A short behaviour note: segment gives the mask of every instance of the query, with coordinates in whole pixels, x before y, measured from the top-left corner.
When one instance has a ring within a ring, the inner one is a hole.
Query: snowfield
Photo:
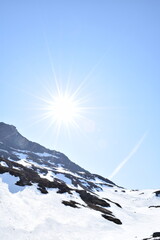
[[[0,211],[1,215],[0,220],[0,240],[10,240],[14,239],[21,240],[38,240],[42,239],[49,240],[98,240],[96,239],[105,240],[134,240],[136,239],[141,240],[151,235],[160,229],[160,208],[148,207],[160,205],[160,198],[156,197],[153,190],[137,191],[133,191],[127,190],[123,191],[117,187],[110,188],[105,187],[104,191],[97,193],[102,196],[120,204],[122,208],[117,207],[116,205],[111,203],[111,208],[117,217],[122,220],[122,225],[116,225],[115,223],[105,220],[98,211],[94,211],[88,208],[83,207],[78,209],[63,205],[61,202],[64,200],[73,200],[78,201],[85,205],[85,203],[79,198],[78,194],[69,195],[68,193],[62,194],[56,194],[57,189],[51,190],[50,189],[48,194],[42,194],[37,190],[36,186],[27,187],[23,188],[19,187],[19,192],[14,192],[10,184],[11,180],[5,183],[1,180],[4,174],[0,174]]]
[[[30,141],[21,135],[14,126],[0,122],[0,127],[0,240],[150,240],[160,240],[160,189],[156,190],[128,190],[118,186],[108,179],[96,174],[93,174],[71,161],[68,157],[61,153],[54,150],[50,150],[37,143]]]

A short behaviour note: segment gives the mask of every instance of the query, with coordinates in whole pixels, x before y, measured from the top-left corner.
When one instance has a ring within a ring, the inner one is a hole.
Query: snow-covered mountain
[[[160,190],[128,190],[118,186],[110,180],[96,174],[91,173],[71,161],[63,154],[54,150],[50,150],[38,144],[28,140],[20,134],[14,126],[3,123],[0,123],[0,240],[22,239],[35,240],[47,239],[45,240],[91,240],[116,240],[114,239],[125,240],[160,239]]]

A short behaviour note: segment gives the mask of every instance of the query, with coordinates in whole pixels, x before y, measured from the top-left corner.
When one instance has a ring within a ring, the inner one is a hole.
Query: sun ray
[[[56,71],[55,69],[53,60],[50,48],[46,34],[45,33],[44,37],[47,51],[51,67],[51,69],[53,77],[56,87],[58,93],[60,93],[60,87],[57,76]]]
[[[58,138],[60,135],[62,131],[67,133],[68,137],[70,138],[72,130],[72,129],[77,130],[81,133],[82,130],[80,126],[82,118],[84,121],[83,115],[85,115],[89,109],[92,109],[90,107],[86,106],[87,98],[83,97],[79,97],[75,94],[76,90],[72,92],[70,91],[69,90],[69,84],[67,84],[66,89],[62,91],[62,90],[54,91],[52,93],[53,85],[50,89],[46,89],[47,95],[41,96],[35,96],[39,101],[39,106],[37,106],[36,110],[41,111],[41,116],[37,122],[49,120],[50,124],[47,128],[54,128],[56,134],[55,135],[54,142],[57,142]]]
[[[100,108],[91,106],[93,107],[88,106],[89,96],[84,95],[86,96],[80,95],[85,86],[86,82],[90,79],[94,72],[97,67],[101,62],[105,54],[101,57],[84,77],[83,79],[77,87],[73,89],[72,82],[73,84],[73,79],[72,67],[68,74],[66,84],[61,86],[61,82],[58,78],[55,69],[55,67],[47,38],[45,38],[46,47],[50,63],[52,75],[52,82],[49,83],[48,86],[44,85],[45,92],[47,92],[42,95],[33,97],[39,100],[36,110],[41,111],[41,115],[37,122],[49,120],[47,121],[51,124],[47,125],[47,129],[52,128],[56,131],[56,135],[55,133],[56,142],[63,129],[63,134],[65,130],[68,136],[70,136],[72,129],[77,130],[83,134],[87,133],[87,126],[90,120],[87,119],[88,114]],[[103,108],[106,109],[106,107]]]

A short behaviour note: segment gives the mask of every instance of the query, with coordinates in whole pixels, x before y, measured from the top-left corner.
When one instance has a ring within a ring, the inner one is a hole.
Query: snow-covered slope
[[[0,123],[0,240],[24,239],[31,240],[91,240],[117,240],[115,239],[124,240],[160,239],[160,190],[128,190],[118,186],[104,177],[89,172],[69,160],[64,154],[47,149],[36,143],[31,142],[20,135],[14,126]]]

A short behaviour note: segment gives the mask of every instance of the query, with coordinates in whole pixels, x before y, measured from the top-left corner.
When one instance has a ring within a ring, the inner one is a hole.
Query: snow
[[[81,182],[83,186],[89,187],[89,185],[85,180],[81,180],[80,178],[80,182]]]
[[[48,169],[49,170],[52,168],[46,167],[47,166],[43,164],[39,164],[29,159],[30,160],[24,160],[29,163],[27,164],[29,164],[36,167],[43,169]]]
[[[81,209],[79,210],[64,206],[61,202],[63,200],[67,200],[69,196],[65,195],[58,194],[54,191],[51,191],[50,194],[44,195],[38,193],[34,187],[27,188],[22,192],[14,194],[9,193],[3,184],[1,189],[2,197],[0,207],[1,216],[0,221],[0,239],[3,240],[17,239],[20,240],[24,239],[35,240],[43,239],[50,240],[61,240],[75,240],[82,239],[86,240],[90,238],[95,239],[95,230],[98,226],[104,229],[106,228],[106,224],[104,220],[98,216],[99,214],[92,211],[88,209]],[[112,228],[112,224],[108,223],[108,228]],[[4,202],[6,207],[4,209]]]
[[[21,157],[25,157],[23,160],[23,158],[17,161],[16,162],[17,163],[26,167],[31,168],[33,165],[39,168],[44,168],[44,166],[34,162],[35,161],[25,159],[27,158],[25,154],[18,154],[20,153],[16,154],[19,155],[19,159]],[[16,160],[14,160],[9,157],[8,160],[15,162],[15,161]]]
[[[60,158],[56,156],[55,155],[44,152],[45,153],[34,153],[37,155],[41,157],[51,157]]]
[[[55,167],[55,171],[56,169],[58,173],[59,172],[69,174],[76,177],[83,179],[84,179],[84,178],[77,174],[69,171],[69,170],[64,169],[66,168],[60,167]]]
[[[1,160],[0,165],[4,167],[8,167],[9,166],[5,163],[7,162],[2,161]]]
[[[55,173],[49,170],[47,174],[45,175],[41,173],[38,173],[41,178],[45,178],[49,180],[49,181],[53,181],[55,179],[53,178],[59,179],[59,180],[64,182],[70,187],[73,189],[75,189],[75,187],[72,183],[71,179],[70,179],[63,174],[61,173]],[[83,190],[83,189],[82,187],[78,185],[76,188],[76,189]]]
[[[61,173],[56,173],[55,175],[55,173],[51,171],[47,171],[49,172],[45,175],[41,173],[39,173],[39,175],[41,178],[45,178],[49,180],[49,181],[53,181],[54,178],[56,178],[66,183],[66,184],[71,186],[72,185],[72,181],[63,174]]]
[[[41,178],[45,178],[49,180],[49,181],[53,181],[55,175],[52,171],[48,171],[48,173],[46,175],[39,173],[39,175]]]
[[[11,193],[8,189],[7,184],[0,181],[0,211],[1,215],[0,220],[0,240],[7,240],[15,239],[22,240],[37,240],[41,239],[50,240],[98,240],[113,240],[117,239],[122,240],[141,240],[152,235],[153,232],[159,231],[160,215],[160,209],[151,209],[147,207],[150,205],[160,205],[160,198],[156,198],[152,190],[136,192],[132,192],[128,190],[124,193],[119,189],[115,187],[110,189],[106,188],[104,191],[99,193],[103,196],[121,204],[123,208],[118,208],[115,204],[111,203],[111,209],[116,216],[122,220],[123,225],[117,225],[102,218],[100,213],[86,208],[76,209],[64,206],[61,202],[64,200],[73,200],[78,201],[78,195],[74,193],[73,195],[65,194],[57,194],[55,190],[50,190],[49,194],[42,194],[37,190],[35,186],[27,187],[22,192]],[[113,192],[118,189],[118,193]]]
[[[66,194],[57,194],[55,189],[53,190],[49,189],[49,194],[42,194],[37,190],[36,186],[26,187],[21,187],[14,184],[19,181],[19,177],[12,176],[8,173],[0,174],[0,211],[1,215],[0,220],[0,240],[7,240],[14,239],[23,240],[21,239],[36,240],[42,239],[49,240],[90,240],[88,239],[97,240],[97,239],[104,240],[112,240],[118,239],[121,240],[141,240],[150,236],[155,232],[159,231],[160,217],[160,208],[149,207],[152,206],[160,206],[160,198],[155,196],[154,192],[157,190],[149,190],[133,191],[113,186],[112,188],[108,187],[103,187],[103,191],[94,192],[102,198],[110,199],[111,210],[115,216],[122,221],[122,225],[117,225],[102,218],[100,213],[84,207],[77,209],[65,206],[61,202],[64,200],[70,201],[71,200],[75,201],[85,206],[87,205],[80,199],[80,195],[72,191],[72,195]],[[40,177],[52,181],[56,178],[64,182],[74,189],[72,182],[67,176],[67,174],[78,178],[84,186],[88,186],[86,179],[81,176],[66,169],[60,164],[54,168],[54,173],[50,168],[27,159],[27,151],[22,151],[18,150],[13,152],[20,160],[15,162],[30,168],[34,165],[34,166],[48,170],[47,174],[45,175],[39,172]],[[43,152],[45,153],[34,153],[41,157],[56,157],[56,156]],[[102,184],[107,183],[97,177],[95,179],[90,181],[97,184]],[[0,165],[4,167],[9,167],[4,161],[0,161]],[[119,208],[114,202],[119,203],[123,208]],[[82,189],[79,185],[77,188]],[[79,172],[81,175],[83,172]],[[20,168],[12,167],[18,169]]]
[[[33,153],[40,157],[53,157],[59,159],[59,156],[53,155],[55,154],[51,154],[44,152],[45,153],[32,152],[25,150],[21,150],[13,148],[11,149],[17,150],[12,152],[20,158],[26,158],[28,153]]]
[[[85,174],[85,172],[78,171],[78,173],[83,174]]]
[[[20,159],[25,159],[29,156],[26,154],[13,151],[13,155],[14,154]]]
[[[97,184],[106,184],[106,181],[104,181],[97,177],[94,178],[96,179],[92,181],[95,182]]]
[[[0,179],[2,179],[2,181],[8,185],[8,188],[11,193],[16,193],[23,190],[25,188],[14,184],[18,181],[19,181],[19,177],[17,177],[13,176],[8,173],[2,173],[4,174],[0,174]]]
[[[3,149],[0,149],[0,151],[8,153],[9,152]]]
[[[12,168],[18,170],[22,170],[20,168],[13,166],[12,167]]]
[[[72,185],[72,181],[63,174],[59,173],[54,176],[59,179],[60,180],[61,180],[67,184],[68,185]]]
[[[32,167],[32,164],[27,161],[25,160],[27,159],[22,159],[18,161],[17,162],[17,163],[22,165],[26,167],[30,167],[28,168]]]

